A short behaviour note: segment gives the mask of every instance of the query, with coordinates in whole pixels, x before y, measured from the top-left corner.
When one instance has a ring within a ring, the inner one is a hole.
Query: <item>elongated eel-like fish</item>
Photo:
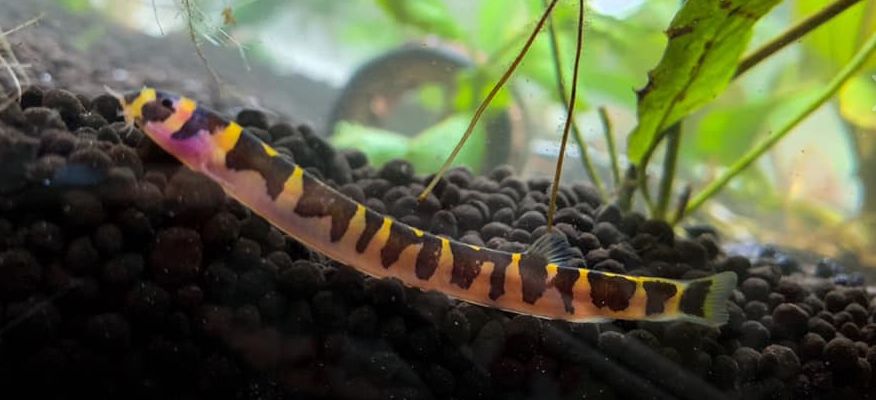
[[[525,253],[510,253],[474,246],[419,230],[377,213],[341,194],[309,174],[246,129],[187,98],[146,88],[120,97],[126,121],[137,125],[157,144],[192,169],[211,177],[231,195],[293,238],[325,255],[374,277],[394,277],[409,285],[425,290],[435,290],[468,302],[522,314],[579,322],[592,322],[610,319],[650,320],[685,320],[708,325],[720,325],[728,320],[726,301],[736,285],[736,275],[730,271],[690,281],[621,275],[567,266],[570,256],[569,245],[563,236],[555,233],[542,236]]]

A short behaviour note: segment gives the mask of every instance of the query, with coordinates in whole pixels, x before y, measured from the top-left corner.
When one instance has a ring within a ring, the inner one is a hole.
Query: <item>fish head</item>
[[[195,101],[186,97],[146,87],[138,91],[131,92],[121,95],[122,113],[127,124],[138,127],[157,145],[193,169],[202,170],[215,154],[215,145],[210,137],[213,121],[220,118],[213,112],[199,107]]]

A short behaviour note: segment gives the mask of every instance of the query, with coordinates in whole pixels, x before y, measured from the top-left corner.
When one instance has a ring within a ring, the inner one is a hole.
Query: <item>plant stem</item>
[[[418,197],[418,201],[424,201],[428,196],[449,168],[461,149],[472,133],[481,116],[498,92],[504,85],[519,65],[521,61],[531,46],[538,33],[544,25],[548,17],[559,0],[551,0],[551,2],[543,14],[522,48],[509,67],[504,73],[475,111],[474,115],[462,137],[458,142],[453,150],[442,166]]]
[[[184,12],[187,24],[187,30],[191,41],[195,49],[196,54],[210,75],[211,79],[214,84],[216,89],[215,94],[221,93],[221,89],[222,85],[221,80],[217,72],[215,71],[204,53],[198,38],[194,20],[195,16],[194,11],[196,6],[191,2],[194,0],[181,0],[181,4]]]
[[[822,91],[815,100],[791,120],[773,132],[741,158],[734,163],[728,170],[717,179],[709,184],[700,193],[695,196],[686,209],[686,213],[689,214],[694,211],[706,201],[718,193],[730,180],[736,176],[785,136],[798,124],[830,99],[841,86],[856,73],[876,50],[876,32],[868,38],[864,45]]]
[[[633,196],[636,191],[638,174],[635,165],[630,164],[626,171],[623,179],[618,189],[618,206],[622,211],[626,212],[631,210],[633,201]]]
[[[666,135],[667,139],[666,150],[663,167],[663,172],[660,178],[658,197],[654,217],[658,219],[664,219],[669,205],[676,168],[679,149],[680,145],[681,121],[679,121],[669,127]]]
[[[614,137],[613,127],[606,108],[605,106],[600,106],[598,110],[610,158],[611,169],[613,178],[613,184],[616,191],[620,185],[621,180],[619,166]]]
[[[692,192],[692,187],[690,184],[686,184],[683,188],[681,193],[678,198],[675,212],[671,222],[672,226],[676,224],[684,217],[686,208],[690,199]]]
[[[800,38],[833,18],[861,0],[838,0],[793,27],[744,58],[739,64],[734,78],[737,78],[756,65],[784,47]]]
[[[643,159],[640,166],[637,166],[637,174],[636,183],[650,214],[654,215],[655,211],[655,207],[650,195],[649,186],[648,188],[647,165],[650,163],[651,151],[649,151]]]
[[[551,16],[551,20],[548,25],[548,29],[550,40],[550,48],[555,72],[557,93],[561,103],[565,105],[576,101],[574,96],[568,101],[566,95],[565,79],[561,68],[562,64],[555,25]],[[585,169],[592,182],[604,199],[606,195],[605,187],[594,166],[590,157],[587,144],[573,117],[572,122],[572,131],[576,140],[582,162]],[[578,41],[577,45],[579,49],[582,44]],[[542,1],[547,7],[547,0]],[[573,72],[577,74],[577,69]],[[568,113],[568,106],[566,110]]]
[[[547,228],[549,232],[553,227],[553,219],[556,209],[556,200],[558,193],[564,158],[566,145],[567,145],[570,128],[574,123],[574,118],[575,102],[577,91],[581,53],[583,41],[584,9],[584,0],[579,0],[578,21],[577,27],[576,48],[571,86],[570,99],[567,109],[567,114],[562,137],[551,193],[548,213],[547,218]],[[583,143],[580,138],[579,139],[579,144]],[[597,177],[594,172],[593,178]],[[598,181],[594,179],[594,184]]]

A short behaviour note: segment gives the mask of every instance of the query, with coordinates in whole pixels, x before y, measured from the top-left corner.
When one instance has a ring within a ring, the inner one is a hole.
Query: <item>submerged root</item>
[[[5,32],[0,26],[0,70],[8,77],[14,93],[13,94],[7,93],[7,89],[5,83],[0,86],[0,112],[12,103],[19,100],[23,93],[23,87],[30,85],[30,80],[29,76],[26,72],[26,65],[20,63],[7,37],[12,34],[38,22],[44,16],[41,14]]]
[[[180,0],[180,4],[182,8],[186,23],[187,30],[191,41],[195,49],[196,54],[199,58],[208,72],[217,92],[221,92],[222,83],[219,76],[210,63],[203,51],[199,37],[197,25],[196,16],[201,16],[202,12],[192,0]]]
[[[216,46],[230,45],[236,48],[247,72],[251,69],[244,45],[231,35],[225,28],[232,25],[235,21],[230,6],[226,6],[221,13],[219,21],[215,21],[200,8],[195,0],[178,0],[179,7],[185,21],[187,33],[195,49],[196,54],[208,72],[218,94],[222,89],[222,82],[219,75],[206,56],[203,49],[202,41],[206,41]],[[156,22],[158,22],[157,11],[156,12]],[[153,11],[155,7],[153,2]]]

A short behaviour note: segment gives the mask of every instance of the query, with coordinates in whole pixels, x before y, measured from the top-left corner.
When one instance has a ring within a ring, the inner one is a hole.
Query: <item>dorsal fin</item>
[[[576,255],[572,250],[564,234],[556,231],[551,232],[549,231],[536,240],[529,248],[526,253],[532,255],[538,255],[544,257],[548,263],[552,263],[561,266],[565,266]]]

